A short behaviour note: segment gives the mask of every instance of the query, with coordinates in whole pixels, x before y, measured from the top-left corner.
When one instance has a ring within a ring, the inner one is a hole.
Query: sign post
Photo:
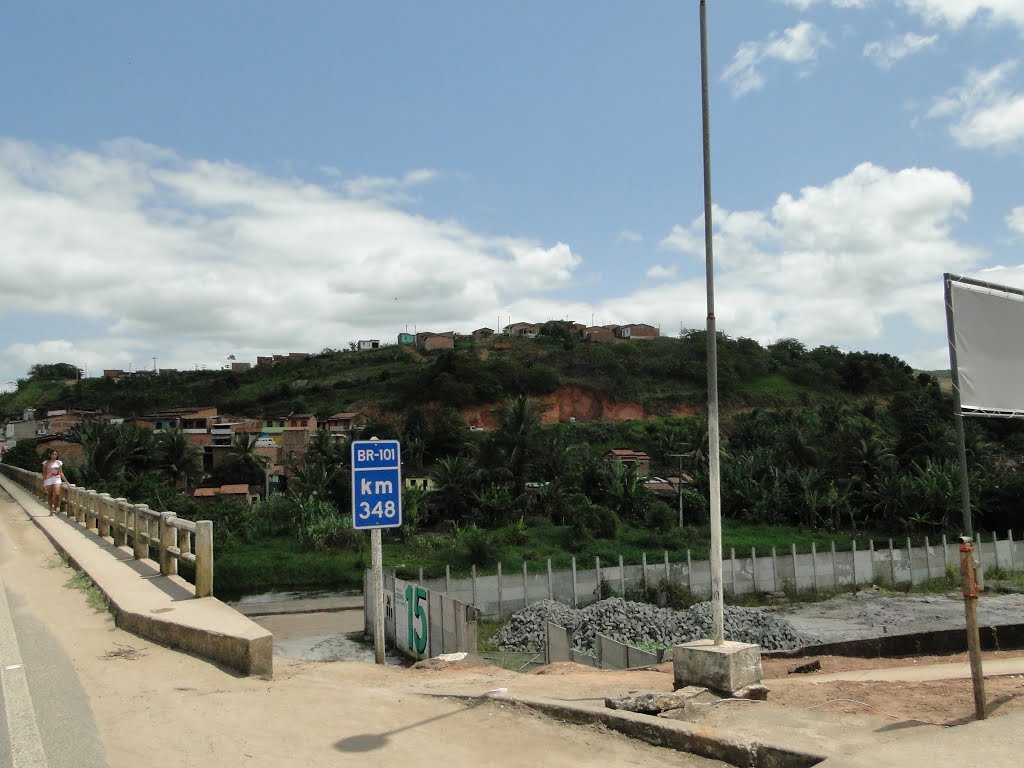
[[[371,545],[375,662],[383,665],[385,653],[382,555],[381,528],[401,526],[401,472],[400,443],[395,440],[382,441],[375,438],[368,441],[354,441],[351,448],[353,529],[371,531]]]

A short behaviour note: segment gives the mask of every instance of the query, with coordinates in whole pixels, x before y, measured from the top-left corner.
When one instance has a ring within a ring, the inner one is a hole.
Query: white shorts
[[[47,478],[44,482],[44,487],[53,486],[53,485],[60,486],[62,481],[60,477],[53,477]]]

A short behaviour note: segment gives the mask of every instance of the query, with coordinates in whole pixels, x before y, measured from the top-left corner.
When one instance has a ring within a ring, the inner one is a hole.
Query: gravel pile
[[[597,633],[634,645],[660,644],[668,646],[711,636],[712,612],[711,602],[698,603],[683,612],[613,597],[580,609],[574,609],[552,600],[543,600],[517,612],[494,636],[494,641],[502,651],[541,651],[544,644],[544,624],[548,621],[571,630],[576,648],[593,648]],[[790,650],[807,643],[784,618],[761,610],[724,606],[724,633],[726,639],[759,644],[764,650]]]

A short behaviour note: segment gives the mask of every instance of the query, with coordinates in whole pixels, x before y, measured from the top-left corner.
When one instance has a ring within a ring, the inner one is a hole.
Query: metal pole
[[[722,579],[722,563],[719,426],[717,371],[717,335],[714,302],[714,285],[710,151],[710,133],[707,44],[706,0],[700,0],[700,33],[704,199],[704,216],[707,296],[707,363],[710,507],[711,547],[710,558],[714,645],[724,644],[724,601]]]
[[[373,590],[374,641],[375,659],[376,664],[384,665],[385,661],[384,614],[383,590],[382,555],[382,537],[380,528],[374,528],[370,530],[371,538],[371,551]]]
[[[960,561],[965,609],[966,626],[970,665],[972,676],[974,700],[977,720],[986,719],[986,707],[979,632],[977,620],[977,602],[978,590],[974,569],[973,548],[970,537],[965,536],[960,538]]]
[[[952,275],[944,273],[944,289],[947,331],[947,337],[954,404],[954,422],[960,473],[961,501],[964,533],[965,537],[973,537],[970,503],[970,495],[963,419],[955,342],[954,322],[951,291]]]

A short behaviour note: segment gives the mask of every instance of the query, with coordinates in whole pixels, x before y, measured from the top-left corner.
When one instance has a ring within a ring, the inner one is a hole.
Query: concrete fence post
[[[869,577],[868,583],[872,584],[876,581],[875,572],[875,552],[873,539],[869,539]]]
[[[599,556],[595,556],[596,589],[596,597],[599,602],[602,598],[601,569]]]
[[[641,581],[643,590],[646,591],[648,587],[648,569],[646,552],[642,552],[642,572]]]
[[[134,559],[143,559],[148,557],[149,539],[149,519],[147,513],[149,509],[148,505],[142,504],[138,504],[134,506],[133,514],[134,520],[133,553]]]
[[[620,554],[618,557],[619,568],[620,586],[620,593],[624,598],[625,596],[626,589],[625,584],[625,577],[623,560],[623,556]]]
[[[70,518],[77,502],[77,495],[78,489],[76,485],[68,483],[63,511],[66,516]]]
[[[896,583],[894,547],[892,539],[889,539],[889,548],[890,570],[891,583],[894,587]]]
[[[911,541],[909,536],[906,537],[907,551],[907,555],[909,574],[910,586],[912,587],[914,583],[914,577],[912,553]]]
[[[549,601],[554,599],[553,581],[553,577],[551,561],[549,557],[547,560],[547,577],[548,597]]]
[[[737,593],[736,584],[736,561],[735,548],[730,548],[730,559],[731,581],[731,592],[734,597]]]
[[[115,518],[113,534],[113,542],[115,547],[120,547],[126,544],[127,525],[128,503],[127,499],[120,497],[114,500],[115,506]]]
[[[811,546],[811,560],[813,584],[813,591],[817,594],[819,590],[816,565],[816,543],[812,541]]]
[[[213,596],[214,561],[213,546],[213,521],[196,521],[196,529],[195,554],[196,560],[195,578],[196,598]]]
[[[572,592],[572,607],[576,609],[578,602],[577,571],[576,557],[572,555],[571,564]]]
[[[757,565],[756,548],[752,547],[751,550],[752,572],[752,578],[753,592],[755,595],[758,591],[757,572]]]
[[[496,578],[497,586],[497,608],[499,619],[503,614],[503,604],[502,581],[502,565],[500,561],[497,564],[497,574]]]
[[[473,607],[478,607],[478,588],[476,566],[472,563],[471,568],[472,601]]]
[[[528,596],[527,561],[524,560],[522,570],[523,596],[523,607],[525,608],[529,606]]]
[[[422,585],[422,584],[424,580],[424,573],[423,568],[421,565],[418,570],[418,583]]]
[[[855,592],[859,582],[857,576],[857,542],[855,538],[850,541],[851,542],[852,564],[853,572],[852,579],[853,577],[852,585]]]
[[[773,587],[773,592],[778,592],[779,589],[778,584],[778,568],[776,548],[773,545],[772,550],[772,565]]]
[[[947,543],[946,534],[943,534],[942,537],[943,559],[944,571],[949,571],[950,567],[950,563]]]
[[[926,577],[927,581],[931,581],[933,577],[932,572],[930,552],[930,544],[928,536],[925,536],[924,540],[924,544],[926,564]]]
[[[791,543],[790,547],[794,578],[794,589],[797,594],[800,590],[799,577],[797,565],[797,556],[795,543]]]
[[[100,537],[107,537],[110,532],[110,524],[113,516],[112,511],[114,509],[113,500],[109,493],[101,493],[97,500],[97,532]]]
[[[445,594],[451,594],[451,580],[450,567],[447,563],[445,566]]]
[[[836,551],[834,539],[830,544],[831,552],[831,557],[833,576],[833,587],[838,589],[839,583],[836,559]]]
[[[88,528],[87,521],[87,510],[90,494],[95,493],[89,489],[83,489],[81,495],[80,503],[76,510],[75,519],[77,523],[86,523],[86,527]]]
[[[1015,565],[1014,548],[1014,541],[1012,533],[1012,528],[1008,532],[1007,537],[1009,548],[1009,553],[1010,563],[1009,567],[1011,572],[1016,569]]]
[[[687,588],[692,595],[693,591],[692,570],[691,550],[687,549],[686,557],[687,563]]]
[[[997,533],[993,532],[992,536],[993,550],[993,554],[995,562],[995,567],[999,569],[1000,565],[998,550],[998,540]]]
[[[177,575],[177,559],[170,551],[171,547],[177,548],[177,529],[173,527],[172,522],[176,515],[172,512],[161,512],[159,519],[159,555],[160,573],[165,576]]]
[[[667,585],[671,584],[671,571],[669,558],[669,554],[666,549],[664,552],[664,558],[665,580]]]

